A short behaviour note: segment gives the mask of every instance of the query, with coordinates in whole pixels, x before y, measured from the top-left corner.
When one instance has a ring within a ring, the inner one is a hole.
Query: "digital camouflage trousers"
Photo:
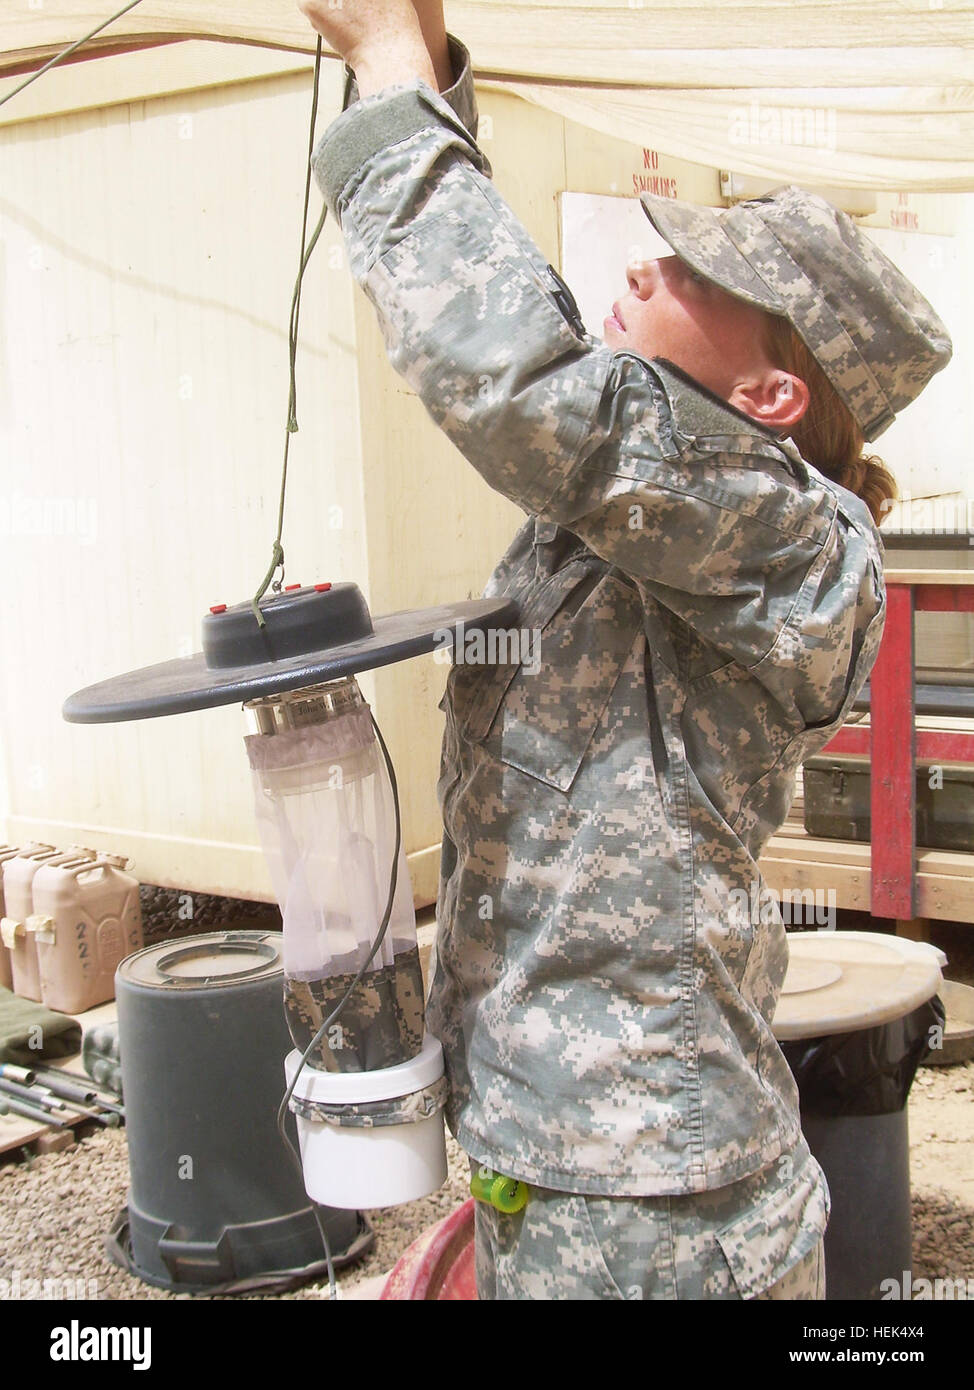
[[[752,1299],[819,1300],[825,1297],[823,1238],[830,1203],[822,1170],[803,1144],[765,1169],[724,1187],[690,1195],[623,1198],[574,1194],[533,1187],[528,1204],[519,1212],[509,1216],[482,1202],[476,1203],[476,1277],[480,1300],[729,1300]]]

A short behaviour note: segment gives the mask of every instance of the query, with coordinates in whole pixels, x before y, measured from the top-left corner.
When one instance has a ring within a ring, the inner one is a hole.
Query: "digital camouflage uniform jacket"
[[[863,503],[807,466],[795,450],[664,362],[611,351],[572,322],[540,252],[489,182],[490,167],[477,146],[469,67],[445,99],[416,81],[359,101],[329,126],[315,153],[316,176],[345,236],[352,271],[376,307],[392,362],[483,479],[530,514],[485,589],[518,600],[521,628],[540,630],[540,664],[454,665],[442,706],[446,720],[439,791],[444,823],[436,961],[427,1021],[444,1046],[451,1089],[448,1121],[474,1159],[543,1187],[616,1196],[686,1194],[724,1186],[764,1168],[801,1141],[796,1086],[770,1029],[789,954],[780,914],[768,908],[755,860],[790,808],[796,768],[837,730],[868,673],[880,639],[884,608],[880,540]]]

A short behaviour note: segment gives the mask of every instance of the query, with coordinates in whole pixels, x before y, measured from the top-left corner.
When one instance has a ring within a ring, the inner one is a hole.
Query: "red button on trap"
[[[227,608],[227,604],[218,604],[220,605],[211,606],[209,611],[213,614],[219,614],[225,612]]]

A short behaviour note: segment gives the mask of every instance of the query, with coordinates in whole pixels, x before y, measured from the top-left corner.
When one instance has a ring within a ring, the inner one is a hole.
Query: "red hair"
[[[771,363],[804,381],[812,397],[807,412],[790,432],[790,436],[804,458],[823,474],[859,497],[866,503],[877,526],[884,520],[898,492],[896,481],[878,456],[864,454],[864,436],[855,419],[804,342],[786,318],[768,313],[762,346]]]

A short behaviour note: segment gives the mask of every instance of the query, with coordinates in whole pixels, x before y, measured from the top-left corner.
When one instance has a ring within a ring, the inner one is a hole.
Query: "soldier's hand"
[[[331,48],[353,66],[353,60],[383,44],[414,43],[421,38],[420,21],[412,0],[329,0],[298,0],[298,8]]]
[[[436,88],[436,75],[424,41],[418,13],[411,0],[334,0],[298,0],[298,7],[327,44],[355,71],[360,96],[365,97],[391,84],[409,82],[417,78]]]

